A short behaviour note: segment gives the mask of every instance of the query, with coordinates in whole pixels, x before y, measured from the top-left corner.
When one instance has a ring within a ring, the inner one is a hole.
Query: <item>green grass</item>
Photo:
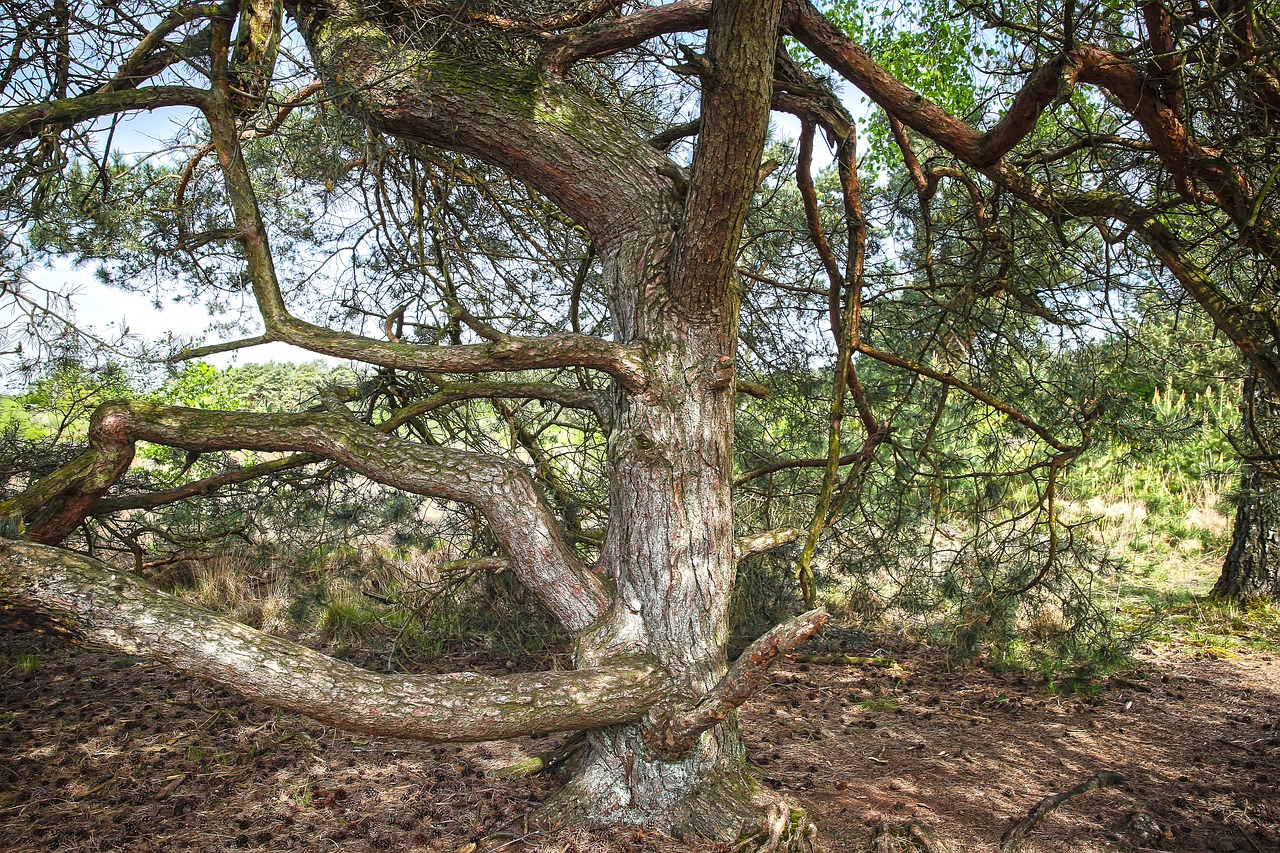
[[[890,698],[877,696],[858,702],[857,706],[866,710],[888,712],[892,712],[898,708],[897,703]]]
[[[1157,628],[1152,640],[1186,648],[1209,657],[1233,658],[1246,653],[1280,653],[1280,605],[1261,601],[1242,605],[1183,590],[1172,590],[1147,598],[1151,614],[1156,620]]]
[[[44,661],[43,655],[36,653],[23,653],[14,656],[9,662],[10,667],[19,674],[24,675],[28,675],[38,670]]]

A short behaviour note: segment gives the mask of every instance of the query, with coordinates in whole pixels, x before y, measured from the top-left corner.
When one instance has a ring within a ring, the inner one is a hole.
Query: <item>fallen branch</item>
[[[1067,791],[1045,797],[1029,812],[1027,816],[1008,830],[1001,838],[1000,853],[1017,853],[1025,835],[1030,831],[1047,815],[1071,798],[1102,788],[1121,784],[1126,781],[1122,775],[1109,771],[1098,773]]]
[[[991,719],[987,717],[960,712],[947,712],[950,717],[964,721],[984,723],[990,723]]]
[[[492,771],[491,775],[496,778],[509,780],[530,777],[551,770],[563,763],[586,744],[586,733],[579,733],[560,746],[535,756]]]
[[[1239,742],[1221,738],[1216,739],[1216,742],[1253,754],[1261,754],[1270,748],[1275,746],[1280,745],[1280,737],[1264,737],[1252,741],[1244,742]]]

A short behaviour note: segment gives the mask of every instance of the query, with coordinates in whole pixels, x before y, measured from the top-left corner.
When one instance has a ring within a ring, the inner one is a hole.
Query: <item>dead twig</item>
[[[952,711],[948,712],[948,716],[963,721],[983,723],[990,723],[992,720],[988,717],[961,712]]]
[[[1265,737],[1250,741],[1242,742],[1234,741],[1222,738],[1217,738],[1216,742],[1238,749],[1251,754],[1262,754],[1268,749],[1275,746],[1280,745],[1280,737]]]
[[[1122,775],[1109,771],[1098,773],[1067,791],[1045,797],[1020,821],[1003,834],[1000,844],[1000,853],[1016,853],[1026,834],[1034,828],[1045,816],[1071,798],[1100,788],[1122,784],[1126,781]]]
[[[188,778],[188,774],[184,773],[175,777],[165,785],[165,787],[152,796],[152,800],[161,800],[167,797],[171,793]]]
[[[823,665],[861,666],[891,669],[901,669],[900,665],[893,659],[882,657],[872,657],[833,653],[817,653],[813,654],[791,655],[793,662],[800,663]]]

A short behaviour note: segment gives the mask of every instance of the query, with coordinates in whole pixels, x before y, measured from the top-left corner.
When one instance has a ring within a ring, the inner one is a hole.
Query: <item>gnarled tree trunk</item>
[[[514,572],[576,638],[576,672],[485,680],[480,676],[382,680],[201,615],[96,565],[37,544],[0,549],[0,592],[5,600],[39,608],[101,641],[163,659],[267,701],[357,728],[431,739],[589,728],[587,751],[551,808],[589,823],[643,825],[729,841],[759,834],[767,847],[811,844],[811,828],[754,784],[733,717],[773,659],[814,632],[826,617],[817,611],[778,628],[728,666],[728,607],[736,570],[731,499],[738,297],[734,282],[740,235],[758,180],[771,99],[782,0],[712,3],[702,76],[702,122],[690,177],[636,134],[634,127],[561,78],[565,67],[518,68],[509,57],[450,51],[448,39],[390,10],[345,0],[286,0],[329,92],[342,107],[382,133],[471,155],[536,188],[589,233],[603,269],[615,340],[572,334],[522,339],[477,326],[486,343],[437,347],[382,341],[318,327],[289,314],[240,144],[246,92],[237,87],[228,20],[213,20],[210,91],[184,94],[204,111],[268,338],[397,370],[468,373],[574,366],[602,371],[615,380],[608,412],[599,412],[608,434],[609,526],[597,566],[583,565],[524,470],[510,461],[407,441],[336,411],[290,415],[215,413],[120,402],[98,410],[87,454],[0,510],[25,521],[29,538],[55,545],[92,511],[131,462],[134,442],[143,439],[194,452],[237,448],[300,453],[333,460],[380,482],[423,495],[471,503],[483,513]],[[466,719],[449,717],[469,696],[477,703]],[[552,393],[521,386],[524,396]],[[253,659],[270,660],[265,675]]]

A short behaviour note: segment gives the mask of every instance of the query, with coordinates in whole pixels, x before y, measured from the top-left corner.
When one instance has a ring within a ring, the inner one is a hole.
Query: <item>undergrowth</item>
[[[374,546],[289,556],[225,553],[197,563],[188,571],[171,573],[169,587],[181,597],[259,629],[323,649],[336,656],[387,669],[411,671],[435,669],[434,660],[451,653],[481,651],[506,658],[566,649],[567,641],[538,602],[507,571],[450,569],[447,550],[388,549]]]

